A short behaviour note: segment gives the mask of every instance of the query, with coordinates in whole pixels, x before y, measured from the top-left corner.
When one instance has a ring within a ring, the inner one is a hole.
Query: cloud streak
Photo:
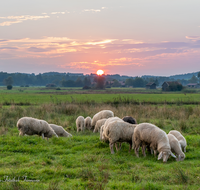
[[[22,15],[20,16],[12,16],[4,17],[0,17],[0,19],[7,20],[7,21],[2,22],[1,21],[0,26],[9,26],[13,24],[20,23],[21,23],[28,20],[33,20],[37,21],[36,20],[49,18],[49,16],[48,15],[40,16],[26,15]]]

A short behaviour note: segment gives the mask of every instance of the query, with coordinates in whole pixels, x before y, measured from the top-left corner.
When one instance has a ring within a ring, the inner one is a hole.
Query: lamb
[[[145,151],[146,145],[150,145],[150,148],[153,149],[154,153],[155,157],[158,149],[159,155],[158,154],[158,159],[159,161],[162,157],[163,158],[163,162],[167,162],[168,159],[170,155],[176,158],[176,157],[171,151],[169,140],[166,133],[162,130],[156,126],[152,124],[148,123],[141,123],[136,126],[135,129],[133,136],[133,149],[135,149],[135,153],[138,158],[139,156],[139,148],[142,144],[142,152],[144,156],[146,156]]]
[[[55,132],[59,137],[72,137],[72,135],[65,130],[62,126],[60,126],[53,124],[49,124],[50,126]]]
[[[183,147],[184,152],[186,152],[186,148],[187,144],[186,139],[184,137],[179,131],[175,130],[171,130],[168,134],[171,134],[175,136],[178,140],[181,146],[182,149]]]
[[[175,153],[177,157],[176,160],[177,161],[183,161],[185,159],[185,155],[182,151],[180,144],[178,141],[178,140],[174,135],[170,134],[167,135],[168,137],[171,149],[171,151]]]
[[[105,134],[106,138],[108,138],[110,143],[109,144],[111,152],[111,154],[114,154],[113,145],[118,142],[123,143],[121,142],[126,142],[130,144],[129,152],[130,152],[132,145],[132,137],[134,133],[134,128],[135,130],[136,125],[127,123],[128,122],[121,121],[117,120],[119,121],[110,122],[105,130]]]
[[[84,131],[84,126],[85,128],[84,124],[85,126],[84,122],[85,123],[84,117],[83,116],[79,116],[76,120],[77,133],[78,132],[80,131],[78,130]]]
[[[131,124],[137,124],[136,118],[135,120],[134,118],[130,116],[126,116],[122,118],[122,120]]]
[[[90,125],[92,125],[92,129],[94,129],[95,125],[98,120],[106,118],[105,119],[112,117],[114,117],[114,113],[112,111],[108,110],[103,110],[99,112],[94,115],[92,120],[92,124]]]
[[[102,120],[98,120],[96,123],[93,133],[99,132],[102,125],[104,125],[107,119],[100,119]]]
[[[87,116],[89,117],[86,117],[84,121],[85,125],[85,129],[91,130],[92,129],[91,125],[92,119],[91,121],[91,117]]]
[[[37,119],[36,118],[28,117],[23,117],[19,119],[17,123],[18,130],[20,131],[19,135],[21,136],[26,135],[36,135],[34,134],[41,136],[44,140],[44,137],[51,138],[53,136],[59,137],[58,136],[46,121]]]

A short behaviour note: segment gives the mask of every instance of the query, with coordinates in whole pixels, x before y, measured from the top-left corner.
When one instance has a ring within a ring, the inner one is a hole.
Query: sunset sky
[[[7,0],[1,2],[0,11],[0,71],[11,73],[14,72],[29,73],[62,72],[82,73],[87,74],[94,73],[99,69],[105,70],[105,74],[116,74],[132,76],[150,75],[167,76],[200,71],[200,0],[170,0],[166,1],[158,0],[75,0]]]

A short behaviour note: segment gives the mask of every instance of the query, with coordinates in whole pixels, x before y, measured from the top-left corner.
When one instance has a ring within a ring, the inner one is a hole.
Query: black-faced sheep
[[[137,124],[137,123],[136,119],[130,116],[126,116],[122,118],[122,120],[131,124]]]

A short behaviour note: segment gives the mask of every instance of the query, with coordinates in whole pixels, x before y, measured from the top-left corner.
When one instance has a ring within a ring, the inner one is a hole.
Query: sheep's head
[[[177,157],[170,151],[161,151],[158,156],[158,160],[159,160],[163,158],[163,162],[167,162],[168,159],[170,155],[175,158]]]
[[[185,159],[185,155],[186,154],[182,153],[181,154],[180,153],[176,159],[176,161],[183,161]]]
[[[54,132],[56,131],[50,130],[46,133],[45,134],[44,136],[48,138],[50,138],[54,136],[58,137],[58,135]]]

